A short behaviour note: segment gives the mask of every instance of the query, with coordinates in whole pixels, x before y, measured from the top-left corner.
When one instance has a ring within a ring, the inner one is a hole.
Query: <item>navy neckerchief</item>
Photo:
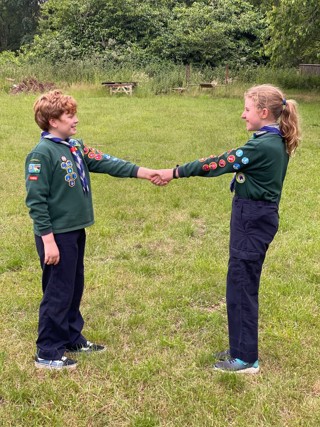
[[[264,126],[260,128],[257,132],[253,134],[254,137],[258,137],[267,133],[277,134],[282,137],[283,137],[278,124],[273,124],[275,125]],[[236,173],[235,173],[230,183],[230,191],[233,192],[235,188]]]
[[[75,141],[69,138],[63,139],[53,135],[48,132],[44,131],[41,133],[41,137],[48,139],[56,143],[60,143],[64,145],[68,146],[76,164],[77,169],[80,179],[83,190],[85,194],[90,192],[89,187],[87,179],[85,173],[83,165],[83,161],[81,156],[76,149],[75,150],[74,143]]]
[[[254,132],[254,137],[256,137],[262,135],[266,133],[278,134],[279,136],[283,137],[283,136],[279,128],[279,125],[277,124],[274,125],[264,126],[259,129],[260,130],[255,133]]]

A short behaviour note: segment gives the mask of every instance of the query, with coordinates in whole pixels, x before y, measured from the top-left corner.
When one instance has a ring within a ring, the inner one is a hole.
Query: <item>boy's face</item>
[[[50,119],[49,122],[50,125],[49,132],[54,135],[60,138],[65,139],[72,136],[76,134],[76,127],[78,123],[78,119],[76,115],[76,114],[67,113],[65,112],[57,119]]]

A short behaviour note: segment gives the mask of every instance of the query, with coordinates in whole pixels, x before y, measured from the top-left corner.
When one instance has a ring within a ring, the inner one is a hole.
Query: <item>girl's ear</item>
[[[269,117],[270,113],[269,109],[265,108],[264,108],[260,110],[260,117],[261,119],[265,119]]]

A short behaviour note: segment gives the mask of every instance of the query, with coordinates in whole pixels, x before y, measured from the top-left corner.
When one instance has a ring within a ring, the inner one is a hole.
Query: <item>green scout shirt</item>
[[[51,233],[63,233],[87,227],[94,223],[94,217],[90,183],[90,176],[89,172],[104,173],[117,177],[136,177],[139,167],[129,162],[111,156],[93,148],[86,146],[81,140],[77,140],[75,146],[82,156],[84,169],[90,190],[88,194],[84,193],[73,157],[69,147],[42,137],[38,144],[27,157],[25,167],[25,173],[27,194],[26,203],[33,221],[35,234],[40,236]]]
[[[286,151],[286,146],[284,141],[280,135],[262,131],[254,134],[244,146],[230,150],[218,156],[212,155],[208,157],[185,164],[178,168],[179,177],[201,176],[206,177],[215,177],[227,173],[235,172],[235,194],[240,197],[255,200],[264,200],[274,202],[279,202],[280,200],[283,183],[286,174],[289,157]]]

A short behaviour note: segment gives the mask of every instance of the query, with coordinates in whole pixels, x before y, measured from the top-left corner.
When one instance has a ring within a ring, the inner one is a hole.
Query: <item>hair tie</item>
[[[287,104],[287,102],[285,98],[283,98],[282,102],[283,106],[286,106]]]

